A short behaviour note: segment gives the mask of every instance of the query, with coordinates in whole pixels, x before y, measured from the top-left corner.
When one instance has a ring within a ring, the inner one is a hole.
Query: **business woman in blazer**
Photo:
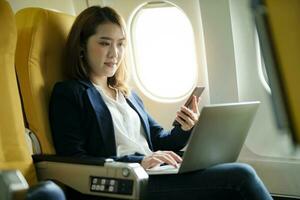
[[[141,162],[144,156],[137,152],[133,152],[132,154],[123,156],[117,156],[115,138],[112,117],[109,110],[100,94],[89,80],[70,80],[68,81],[60,82],[55,85],[52,95],[50,106],[50,118],[56,152],[61,155],[85,157],[92,157],[112,158],[117,161],[130,162]],[[190,135],[190,131],[183,131],[179,126],[174,128],[170,132],[166,131],[148,115],[140,98],[132,91],[131,94],[126,100],[130,107],[136,111],[141,122],[149,146],[152,151],[167,150],[178,151],[184,147]]]
[[[66,72],[70,80],[57,83],[53,90],[50,103],[50,122],[55,146],[57,154],[77,157],[110,158],[123,162],[138,162],[146,169],[165,163],[177,166],[182,160],[175,152],[184,147],[190,135],[191,130],[199,118],[198,101],[194,96],[192,110],[183,106],[177,113],[176,119],[181,126],[175,127],[169,131],[165,130],[155,122],[146,111],[140,98],[134,92],[129,90],[126,84],[126,68],[124,64],[124,58],[126,43],[126,35],[122,19],[113,9],[106,7],[92,6],[83,11],[76,19],[72,27],[66,46]],[[233,163],[217,165],[207,169],[179,175],[169,175],[149,176],[147,199],[153,199],[239,199],[266,200],[272,198],[255,172],[249,165]]]

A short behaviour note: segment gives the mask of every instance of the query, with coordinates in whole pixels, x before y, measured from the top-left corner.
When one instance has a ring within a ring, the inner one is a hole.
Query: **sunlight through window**
[[[133,23],[132,32],[133,52],[135,64],[136,79],[146,94],[153,98],[161,100],[174,100],[183,98],[191,91],[196,83],[197,77],[197,70],[195,52],[194,37],[192,28],[190,22],[183,12],[174,6],[170,5],[169,6],[159,7],[144,7],[138,11]]]

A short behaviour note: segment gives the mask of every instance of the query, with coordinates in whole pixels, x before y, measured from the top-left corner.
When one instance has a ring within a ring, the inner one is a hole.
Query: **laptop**
[[[209,105],[203,107],[198,121],[194,127],[188,142],[187,147],[182,157],[183,161],[178,168],[168,165],[159,166],[146,170],[149,175],[173,174],[189,172],[204,169],[217,164],[235,162],[237,159],[244,143],[260,102],[256,101],[251,102],[245,102]]]

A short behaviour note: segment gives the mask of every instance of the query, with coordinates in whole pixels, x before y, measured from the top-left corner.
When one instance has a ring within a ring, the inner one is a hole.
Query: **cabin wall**
[[[229,5],[229,0],[199,0],[200,5],[200,9],[203,27],[205,45],[205,49],[206,55],[210,97],[210,103],[217,103],[238,102],[238,89],[237,83],[234,53],[233,38],[231,27],[231,21]]]

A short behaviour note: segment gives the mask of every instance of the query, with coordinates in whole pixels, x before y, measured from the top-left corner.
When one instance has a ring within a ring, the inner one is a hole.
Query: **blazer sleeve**
[[[79,92],[76,92],[76,88],[66,84],[62,83],[57,83],[54,87],[51,98],[50,102],[49,113],[49,117],[53,139],[55,148],[58,155],[67,156],[73,156],[86,157],[87,155],[86,151],[84,147],[87,137],[82,128],[83,122],[83,108],[80,102],[79,97]]]
[[[141,163],[141,162],[143,159],[145,155],[138,153],[134,153],[136,154],[132,154],[123,156],[111,156],[110,158],[114,159],[116,161],[121,162],[136,163]]]
[[[141,108],[146,116],[147,122],[144,122],[149,124],[150,133],[151,141],[153,146],[153,150],[155,151],[160,150],[165,150],[180,151],[186,144],[190,136],[192,129],[188,131],[183,131],[180,126],[177,126],[173,127],[170,131],[166,130],[155,121],[146,110],[142,101],[138,96],[136,93],[132,94],[138,103],[138,104]]]

